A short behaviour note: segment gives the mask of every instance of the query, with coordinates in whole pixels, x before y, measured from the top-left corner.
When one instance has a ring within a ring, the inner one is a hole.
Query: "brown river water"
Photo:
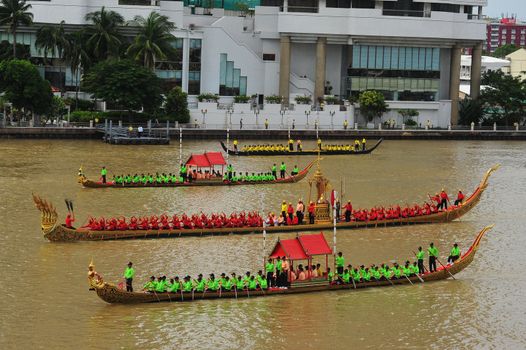
[[[339,191],[344,178],[344,198],[351,198],[355,207],[423,202],[428,194],[446,187],[452,197],[459,187],[469,196],[486,170],[498,162],[503,166],[491,177],[489,187],[474,210],[457,222],[445,224],[338,231],[338,247],[354,265],[406,260],[418,246],[435,242],[444,261],[453,241],[465,250],[481,228],[494,222],[496,226],[483,240],[474,262],[454,280],[359,291],[347,291],[275,297],[124,306],[106,304],[88,290],[86,272],[91,259],[107,281],[119,282],[127,261],[133,261],[137,271],[134,287],[139,288],[151,274],[173,276],[187,274],[256,271],[262,267],[263,241],[259,235],[172,239],[63,243],[50,243],[41,236],[38,213],[31,200],[31,193],[36,192],[56,204],[63,220],[65,211],[64,197],[74,200],[78,226],[90,215],[98,216],[209,212],[252,210],[278,211],[281,200],[295,201],[309,197],[308,181],[289,185],[164,189],[83,189],[76,182],[77,169],[81,164],[88,175],[95,177],[103,164],[112,172],[175,171],[180,153],[176,142],[169,146],[110,146],[98,141],[0,140],[0,255],[2,296],[0,300],[0,349],[132,349],[347,349],[351,348],[438,349],[526,349],[526,278],[524,272],[524,251],[526,247],[526,144],[518,142],[436,141],[386,141],[370,156],[327,156],[322,162],[323,171]],[[285,160],[290,170],[296,162],[301,169],[311,157],[230,158],[237,170],[267,171],[274,162]],[[218,142],[184,142],[183,157],[206,150],[219,150]],[[267,235],[267,253],[277,239],[294,237],[294,233]],[[332,232],[326,232],[327,239],[332,243]]]

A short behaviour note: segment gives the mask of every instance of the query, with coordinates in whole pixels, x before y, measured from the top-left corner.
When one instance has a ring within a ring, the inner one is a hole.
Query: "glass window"
[[[368,56],[368,46],[362,46],[361,49],[360,59],[360,63],[359,68],[367,68]]]
[[[355,45],[353,46],[352,59],[352,67],[355,68],[361,68],[360,63],[360,52],[361,46],[357,45]]]
[[[432,69],[433,53],[433,49],[431,48],[426,48],[425,51],[425,70],[430,70]]]
[[[391,68],[394,69],[398,69],[399,67],[399,48],[395,47],[394,46],[391,50]]]
[[[425,68],[425,48],[416,49],[418,50],[418,69],[420,70],[424,70]]]
[[[384,47],[384,53],[383,64],[382,68],[385,69],[390,69],[391,67],[391,47],[386,47],[388,46]]]
[[[400,47],[399,50],[399,69],[405,69],[406,55],[406,48],[404,47]]]
[[[375,66],[375,52],[376,47],[374,46],[369,46],[368,49],[368,61],[366,69],[367,68],[374,68]]]
[[[382,46],[378,46],[377,48],[376,46],[376,63],[375,68],[378,69],[382,69],[383,67],[384,51]]]
[[[413,57],[412,52],[413,54],[413,48],[406,48],[405,68],[407,70],[411,70],[415,66],[412,59]]]
[[[220,85],[226,85],[226,79],[227,61],[227,54],[220,54]]]

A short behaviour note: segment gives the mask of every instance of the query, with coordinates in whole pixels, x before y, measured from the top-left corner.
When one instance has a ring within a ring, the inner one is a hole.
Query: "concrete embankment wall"
[[[486,130],[482,131],[458,130],[451,131],[445,130],[417,130],[413,131],[389,130],[319,130],[319,137],[324,140],[331,139],[347,139],[366,138],[370,140],[382,138],[396,140],[518,140],[526,140],[526,131],[490,131]],[[51,128],[47,127],[39,128],[32,127],[22,128],[11,127],[7,128],[0,128],[0,138],[17,139],[102,139],[103,133],[95,128]],[[267,139],[280,139],[284,140],[288,138],[288,130],[230,130],[230,139],[248,140]],[[183,129],[183,139],[190,140],[226,140],[226,129]],[[291,130],[291,139],[316,139],[316,130]],[[170,135],[172,139],[179,139],[179,129],[170,129]]]

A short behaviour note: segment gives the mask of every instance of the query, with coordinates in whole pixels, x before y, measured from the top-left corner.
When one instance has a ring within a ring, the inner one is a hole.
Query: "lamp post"
[[[311,111],[309,110],[307,110],[303,113],[305,113],[307,120],[306,125],[307,130],[309,126],[309,117],[311,113]]]
[[[335,111],[330,111],[329,113],[331,117],[331,129],[334,130],[334,119]]]
[[[282,110],[280,110],[281,120],[281,127],[283,127],[284,123],[283,121],[285,112],[282,108]]]
[[[203,115],[202,122],[203,128],[205,128],[205,120],[207,112],[207,109],[201,109],[202,117]]]
[[[228,107],[226,112],[228,117],[227,123],[228,122],[227,128],[231,128],[232,127],[232,123],[231,119],[233,112],[234,112],[232,107]]]

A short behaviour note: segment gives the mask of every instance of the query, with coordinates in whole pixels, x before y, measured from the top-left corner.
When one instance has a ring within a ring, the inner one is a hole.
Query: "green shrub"
[[[265,96],[265,101],[270,104],[280,104],[282,102],[282,98],[280,96],[276,95],[271,95],[269,96]]]
[[[243,95],[237,95],[239,96],[234,96],[234,102],[237,103],[245,103],[249,102],[250,98],[249,96]]]
[[[310,96],[305,95],[303,96],[296,96],[295,99],[296,103],[299,104],[309,104],[313,101],[312,100]]]
[[[215,94],[209,93],[203,93],[197,96],[199,102],[216,102],[219,100],[219,96]]]
[[[65,104],[71,106],[71,111],[79,110],[80,111],[94,111],[95,109],[95,102],[93,101],[80,99],[76,102],[74,98],[67,98],[63,99]]]
[[[326,96],[324,100],[326,104],[331,105],[339,104],[339,100],[340,101],[337,97],[333,96]]]

